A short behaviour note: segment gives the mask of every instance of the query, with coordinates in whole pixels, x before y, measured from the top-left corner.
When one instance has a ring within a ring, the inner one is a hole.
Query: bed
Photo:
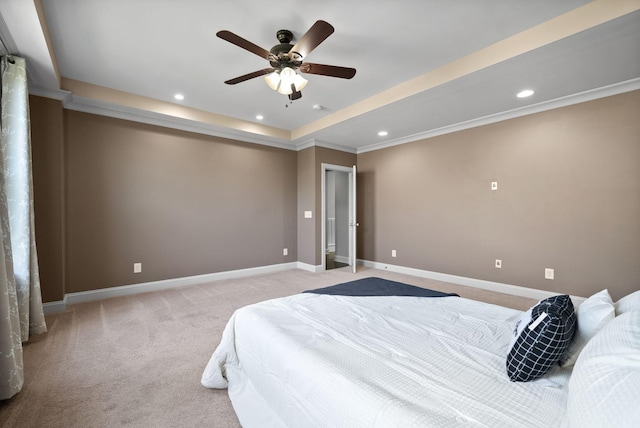
[[[542,377],[526,382],[513,382],[505,371],[505,358],[513,346],[514,328],[526,313],[512,309],[455,296],[420,297],[408,295],[348,295],[310,292],[258,303],[237,310],[227,324],[220,343],[208,362],[200,383],[209,388],[227,388],[235,411],[243,427],[503,427],[568,426],[567,407],[569,385],[573,368],[554,365]]]

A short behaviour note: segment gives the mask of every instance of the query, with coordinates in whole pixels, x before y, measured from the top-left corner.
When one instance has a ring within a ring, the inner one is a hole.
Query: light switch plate
[[[312,218],[312,211],[304,211],[304,218]]]

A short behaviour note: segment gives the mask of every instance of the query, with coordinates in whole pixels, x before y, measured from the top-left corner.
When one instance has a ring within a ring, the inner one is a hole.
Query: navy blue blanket
[[[354,296],[403,296],[432,297],[459,296],[458,294],[452,293],[446,293],[414,286],[398,282],[375,277],[370,277],[339,284],[332,286],[311,290],[302,291],[306,293]]]

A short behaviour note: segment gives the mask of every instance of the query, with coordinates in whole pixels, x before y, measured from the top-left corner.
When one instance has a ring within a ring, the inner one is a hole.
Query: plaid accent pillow
[[[508,353],[506,363],[507,373],[511,381],[525,382],[541,377],[549,371],[560,359],[568,348],[576,329],[576,317],[571,299],[568,295],[557,295],[541,301],[524,314],[514,330],[515,340]]]

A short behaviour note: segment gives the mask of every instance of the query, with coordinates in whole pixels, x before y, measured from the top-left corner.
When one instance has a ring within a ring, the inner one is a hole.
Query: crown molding
[[[65,99],[64,107],[71,110],[94,114],[120,119],[191,132],[268,146],[295,151],[296,147],[288,141],[266,136],[257,137],[251,133],[197,121],[130,107],[79,96],[73,94]]]
[[[640,78],[630,80],[535,104],[470,120],[383,142],[356,148],[348,147],[312,138],[298,144],[282,139],[264,136],[258,137],[253,133],[211,124],[130,107],[75,95],[65,90],[55,90],[39,87],[30,87],[30,94],[60,100],[67,109],[132,121],[207,135],[274,147],[288,150],[299,151],[315,146],[322,147],[349,153],[359,154],[383,149],[494,123],[603,98],[640,89]]]
[[[357,153],[364,153],[435,137],[472,128],[495,123],[511,119],[551,110],[611,96],[640,89],[640,77],[626,81],[586,91],[539,103],[462,122],[388,141],[365,146],[358,148]]]
[[[296,145],[297,152],[311,147],[322,147],[348,153],[356,154],[357,150],[353,148],[331,143],[324,141],[316,139],[310,139]]]
[[[37,96],[63,101],[63,105],[67,98],[71,96],[71,92],[65,90],[57,89],[53,89],[36,86],[29,86],[29,93],[32,95]]]
[[[71,110],[153,125],[224,138],[296,151],[300,151],[310,147],[317,146],[355,154],[356,149],[319,140],[311,139],[297,145],[281,139],[266,137],[257,137],[252,133],[214,125],[207,123],[154,112],[76,95],[69,91],[60,89],[56,90],[35,86],[30,88],[30,94],[62,101],[64,108]]]

